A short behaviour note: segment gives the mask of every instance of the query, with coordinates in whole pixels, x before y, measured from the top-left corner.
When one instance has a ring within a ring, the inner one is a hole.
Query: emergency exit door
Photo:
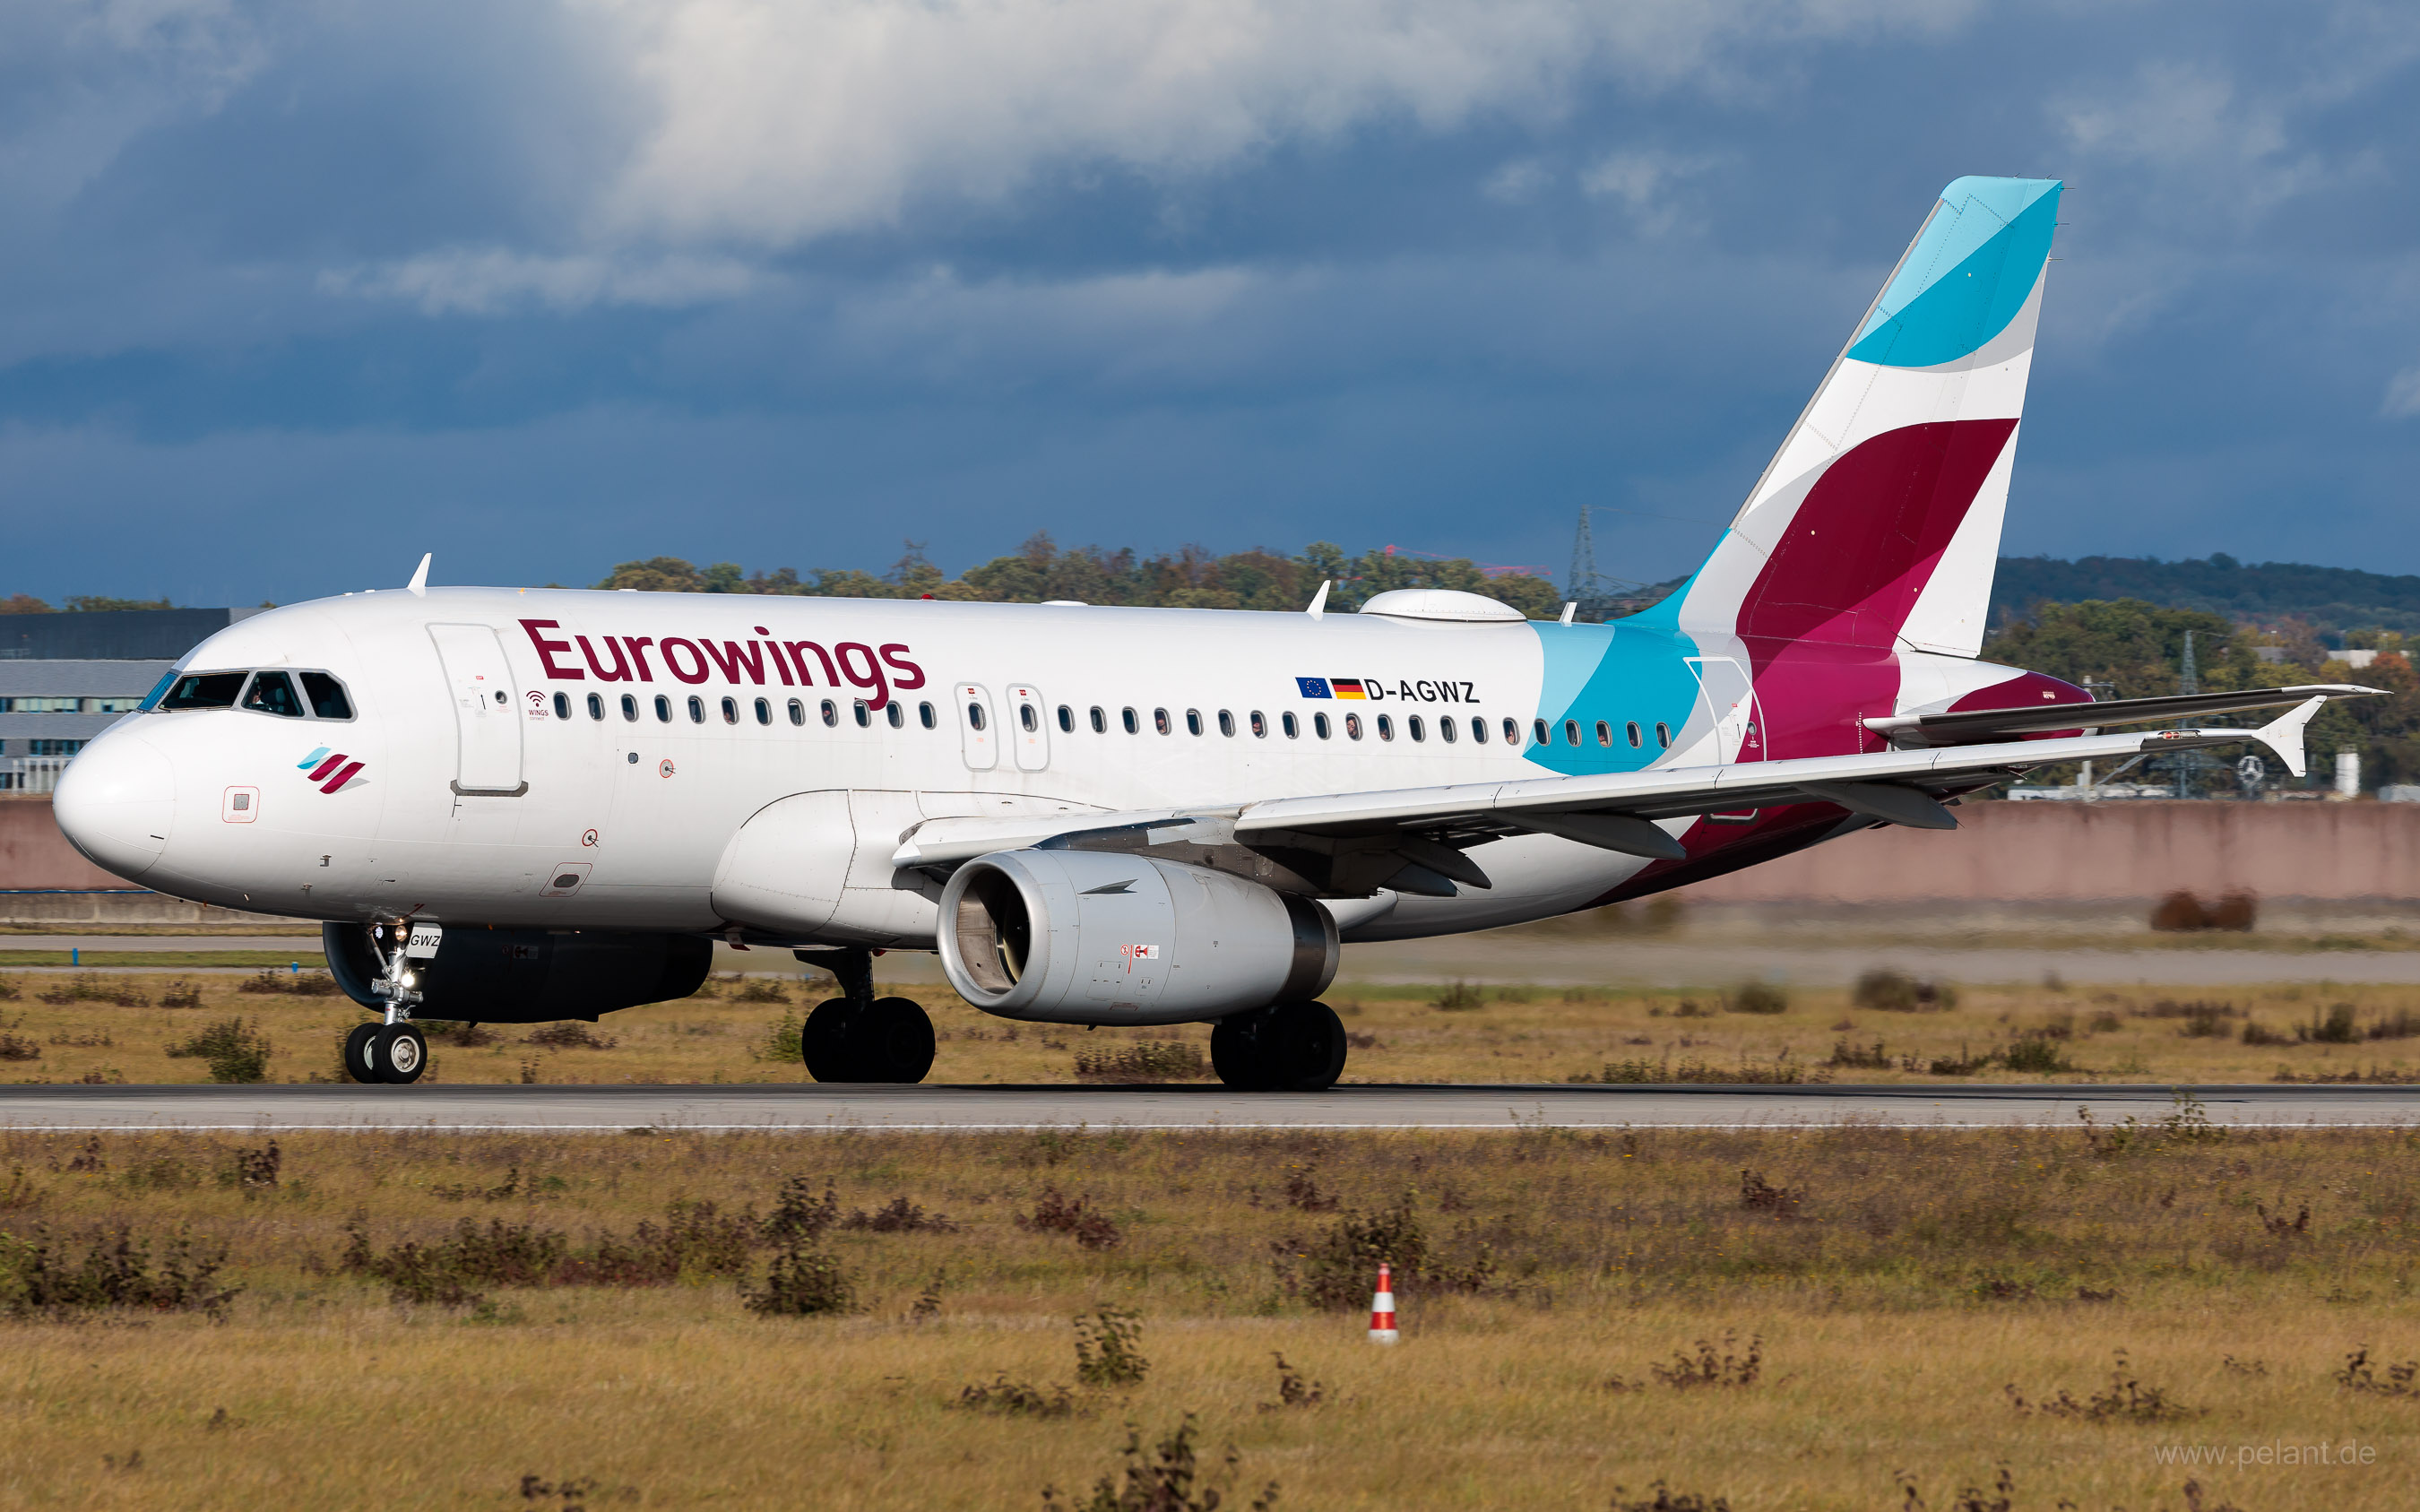
[[[457,774],[451,786],[458,795],[520,795],[528,790],[522,775],[522,712],[516,698],[502,644],[495,631],[485,625],[430,625],[429,628],[454,704],[458,736]]]

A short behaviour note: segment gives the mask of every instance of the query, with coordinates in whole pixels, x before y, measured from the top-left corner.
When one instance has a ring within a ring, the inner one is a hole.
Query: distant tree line
[[[2174,609],[2198,609],[2256,625],[2295,621],[2321,638],[2337,639],[2367,629],[2420,634],[2420,578],[2280,562],[2246,565],[2222,552],[2199,561],[2090,556],[2068,562],[2045,557],[2000,559],[1992,600],[1995,624],[2024,616],[2033,604],[2133,599]]]
[[[70,596],[62,606],[65,611],[75,612],[170,609],[178,607],[165,596],[156,599],[132,599],[95,595]],[[40,598],[26,594],[16,594],[0,599],[0,614],[49,613],[56,611],[52,605]]]
[[[1305,608],[1323,580],[1330,582],[1328,607],[1349,612],[1379,593],[1399,588],[1446,588],[1483,594],[1519,609],[1530,619],[1553,619],[1562,603],[1555,584],[1535,576],[1487,571],[1468,559],[1428,560],[1384,548],[1351,556],[1333,543],[1319,542],[1292,556],[1263,548],[1218,556],[1197,545],[1145,558],[1131,548],[1060,548],[1047,532],[1036,532],[1016,550],[949,578],[913,542],[888,572],[876,575],[855,569],[747,571],[730,562],[698,567],[679,558],[662,557],[622,563],[596,586],[602,589],[848,597],[921,598],[1020,603],[1063,599],[1103,605],[1294,611]]]

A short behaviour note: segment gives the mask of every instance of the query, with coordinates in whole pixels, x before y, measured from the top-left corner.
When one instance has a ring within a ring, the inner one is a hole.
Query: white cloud
[[[2399,372],[2388,383],[2381,405],[2381,414],[2388,418],[2398,419],[2420,417],[2420,367],[2412,367]]]
[[[1217,170],[1282,141],[1329,139],[1373,123],[1406,121],[1437,131],[1481,117],[1551,118],[1582,78],[1612,77],[1660,89],[1708,68],[1732,45],[1953,25],[1970,8],[1909,0],[1629,0],[1589,8],[1553,0],[569,0],[597,20],[656,115],[643,145],[604,196],[596,229],[603,235],[686,239],[728,238],[776,246],[892,223],[923,199],[997,203],[1057,164],[1112,165],[1160,178]]]
[[[761,277],[746,265],[726,258],[672,255],[644,261],[592,255],[539,256],[492,249],[442,251],[399,261],[321,274],[318,285],[323,293],[412,301],[427,314],[501,314],[536,305],[562,311],[602,304],[677,307],[725,300],[748,293]]]
[[[1679,224],[1681,213],[1670,202],[1669,191],[1680,181],[1701,173],[1715,165],[1716,160],[1705,155],[1681,155],[1653,150],[1623,150],[1610,153],[1584,171],[1579,181],[1584,192],[1592,196],[1622,201],[1641,230],[1652,235],[1668,234]]]
[[[1482,182],[1481,192],[1486,197],[1507,204],[1523,204],[1533,200],[1551,181],[1552,174],[1545,164],[1535,159],[1519,159],[1503,163]]]
[[[2239,218],[2257,215],[2287,200],[2321,187],[2344,171],[2367,171],[2360,161],[2348,169],[2332,168],[2319,153],[2296,149],[2290,135],[2286,99],[2242,89],[2231,75],[2207,65],[2158,60],[2145,65],[2130,79],[2094,95],[2073,95],[2049,107],[2071,146],[2087,158],[2135,164],[2154,170],[2163,196],[2188,195],[2198,204],[2226,209]]]

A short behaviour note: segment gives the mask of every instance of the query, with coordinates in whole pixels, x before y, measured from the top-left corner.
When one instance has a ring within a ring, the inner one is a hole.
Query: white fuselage
[[[86,748],[60,794],[62,825],[100,863],[145,887],[224,905],[319,919],[417,918],[500,926],[699,932],[733,924],[715,903],[717,871],[740,826],[778,799],[829,794],[826,830],[799,845],[801,872],[845,870],[853,903],[823,935],[833,943],[932,946],[934,884],[889,864],[904,834],[927,818],[1067,810],[1218,809],[1275,797],[1537,777],[1532,721],[1564,714],[1543,645],[1557,635],[1608,646],[1614,628],[1221,611],[494,589],[351,594],[272,610],[212,636],[179,670],[316,670],[334,675],[350,696],[349,720],[222,708],[132,715]],[[1352,938],[1436,934],[1551,916],[1596,900],[1645,865],[1634,857],[1542,836],[1497,840],[1471,852],[1497,886],[1457,896],[1335,905]],[[1668,689],[1622,716],[1670,726],[1673,744],[1589,753],[1637,765],[1713,761],[1723,735],[1694,696],[1676,706]],[[1339,698],[1339,680],[1360,680],[1369,697]]]

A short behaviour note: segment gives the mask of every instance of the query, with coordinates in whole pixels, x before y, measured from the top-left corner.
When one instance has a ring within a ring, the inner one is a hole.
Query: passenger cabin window
[[[1328,717],[1323,712],[1313,714],[1312,722],[1314,731],[1318,738],[1325,740],[1331,737],[1331,729]]]
[[[634,695],[625,694],[620,697],[621,713],[627,722],[635,722],[639,717],[639,702]]]
[[[1232,738],[1236,733],[1235,721],[1231,711],[1221,709],[1217,716],[1221,735]]]
[[[1600,720],[1595,723],[1596,743],[1603,748],[1610,748],[1612,744],[1610,728],[1607,721]]]
[[[1357,741],[1362,739],[1364,733],[1361,719],[1357,713],[1348,713],[1344,717],[1344,726],[1348,738]]]
[[[705,707],[703,698],[696,696],[690,696],[686,700],[688,715],[692,724],[703,724],[705,720]]]
[[[938,720],[936,709],[930,702],[923,702],[919,704],[919,720],[922,727],[927,730],[936,729]]]
[[[1541,718],[1533,721],[1533,737],[1536,744],[1543,746],[1550,743],[1547,722]]]
[[[1457,727],[1454,718],[1449,715],[1438,719],[1438,732],[1442,739],[1447,743],[1454,743],[1457,737]]]
[[[756,698],[753,702],[753,710],[757,723],[761,726],[769,726],[772,722],[771,705],[766,698]]]
[[[1628,745],[1635,749],[1641,747],[1642,741],[1640,726],[1637,721],[1627,721],[1625,725],[1625,734]]]
[[[803,727],[806,721],[806,716],[804,706],[801,701],[795,699],[787,701],[787,713],[790,723],[795,727]]]
[[[304,671],[299,674],[303,692],[314,716],[320,719],[349,720],[354,717],[346,690],[333,675],[318,671]]]
[[[1122,709],[1122,721],[1125,732],[1131,735],[1140,733],[1140,723],[1137,712],[1131,705]]]
[[[188,674],[180,678],[161,702],[160,708],[165,711],[233,707],[243,687],[247,673],[241,671]]]
[[[1504,742],[1510,746],[1517,746],[1520,742],[1520,734],[1518,721],[1509,717],[1502,718],[1502,730]]]
[[[1187,727],[1190,734],[1199,737],[1203,733],[1204,728],[1202,713],[1197,709],[1187,709],[1185,716]]]
[[[1654,727],[1657,741],[1660,748],[1668,748],[1671,744],[1672,737],[1667,723],[1659,721]]]
[[[1297,717],[1293,712],[1286,712],[1281,715],[1281,728],[1286,737],[1290,739],[1298,738],[1299,732]]]
[[[1172,733],[1172,723],[1168,710],[1163,707],[1154,709],[1154,721],[1156,732],[1165,737]]]
[[[1407,717],[1406,724],[1409,736],[1415,742],[1424,742],[1426,733],[1423,717],[1417,715]]]
[[[1074,711],[1067,705],[1059,705],[1056,716],[1058,726],[1063,733],[1072,733],[1075,728]]]
[[[568,696],[558,690],[552,695],[551,702],[555,717],[567,721],[571,717],[570,702]]]
[[[1375,724],[1378,734],[1382,741],[1391,742],[1395,737],[1394,726],[1390,716],[1382,713],[1375,717]]]
[[[827,727],[836,727],[838,720],[836,706],[833,701],[828,699],[821,702],[820,710],[822,721]]]
[[[1018,711],[1020,725],[1025,732],[1032,733],[1038,731],[1040,721],[1037,712],[1032,704],[1020,704]]]
[[[1249,716],[1249,724],[1251,733],[1257,738],[1265,738],[1267,733],[1267,723],[1263,711],[1251,710]]]
[[[673,717],[671,702],[668,696],[659,694],[654,700],[655,714],[659,723],[670,723]]]
[[[905,706],[895,700],[886,702],[885,710],[887,721],[892,728],[897,729],[905,728]]]
[[[728,725],[735,725],[738,723],[738,708],[736,699],[726,696],[720,700],[720,709],[724,722]]]
[[[1475,743],[1484,744],[1488,737],[1488,728],[1484,719],[1478,717],[1472,717],[1470,721],[1471,737]]]
[[[1568,746],[1576,747],[1582,743],[1578,721],[1566,719],[1563,725],[1565,742]]]
[[[1090,725],[1094,733],[1106,733],[1107,726],[1106,713],[1101,706],[1092,706],[1089,712]]]
[[[302,708],[289,677],[282,671],[262,671],[255,675],[250,688],[242,702],[245,709],[290,718],[302,717]]]
[[[981,701],[970,701],[967,706],[967,717],[970,727],[974,730],[981,731],[986,727],[986,715]],[[865,722],[861,712],[860,723]],[[861,702],[860,707],[861,712],[863,706]]]
[[[604,701],[601,695],[590,692],[585,699],[587,711],[593,722],[604,720],[606,714]]]
[[[852,710],[855,722],[860,728],[871,728],[872,715],[868,704],[862,700],[853,701]],[[980,728],[980,712],[978,708],[977,713],[978,728]]]

